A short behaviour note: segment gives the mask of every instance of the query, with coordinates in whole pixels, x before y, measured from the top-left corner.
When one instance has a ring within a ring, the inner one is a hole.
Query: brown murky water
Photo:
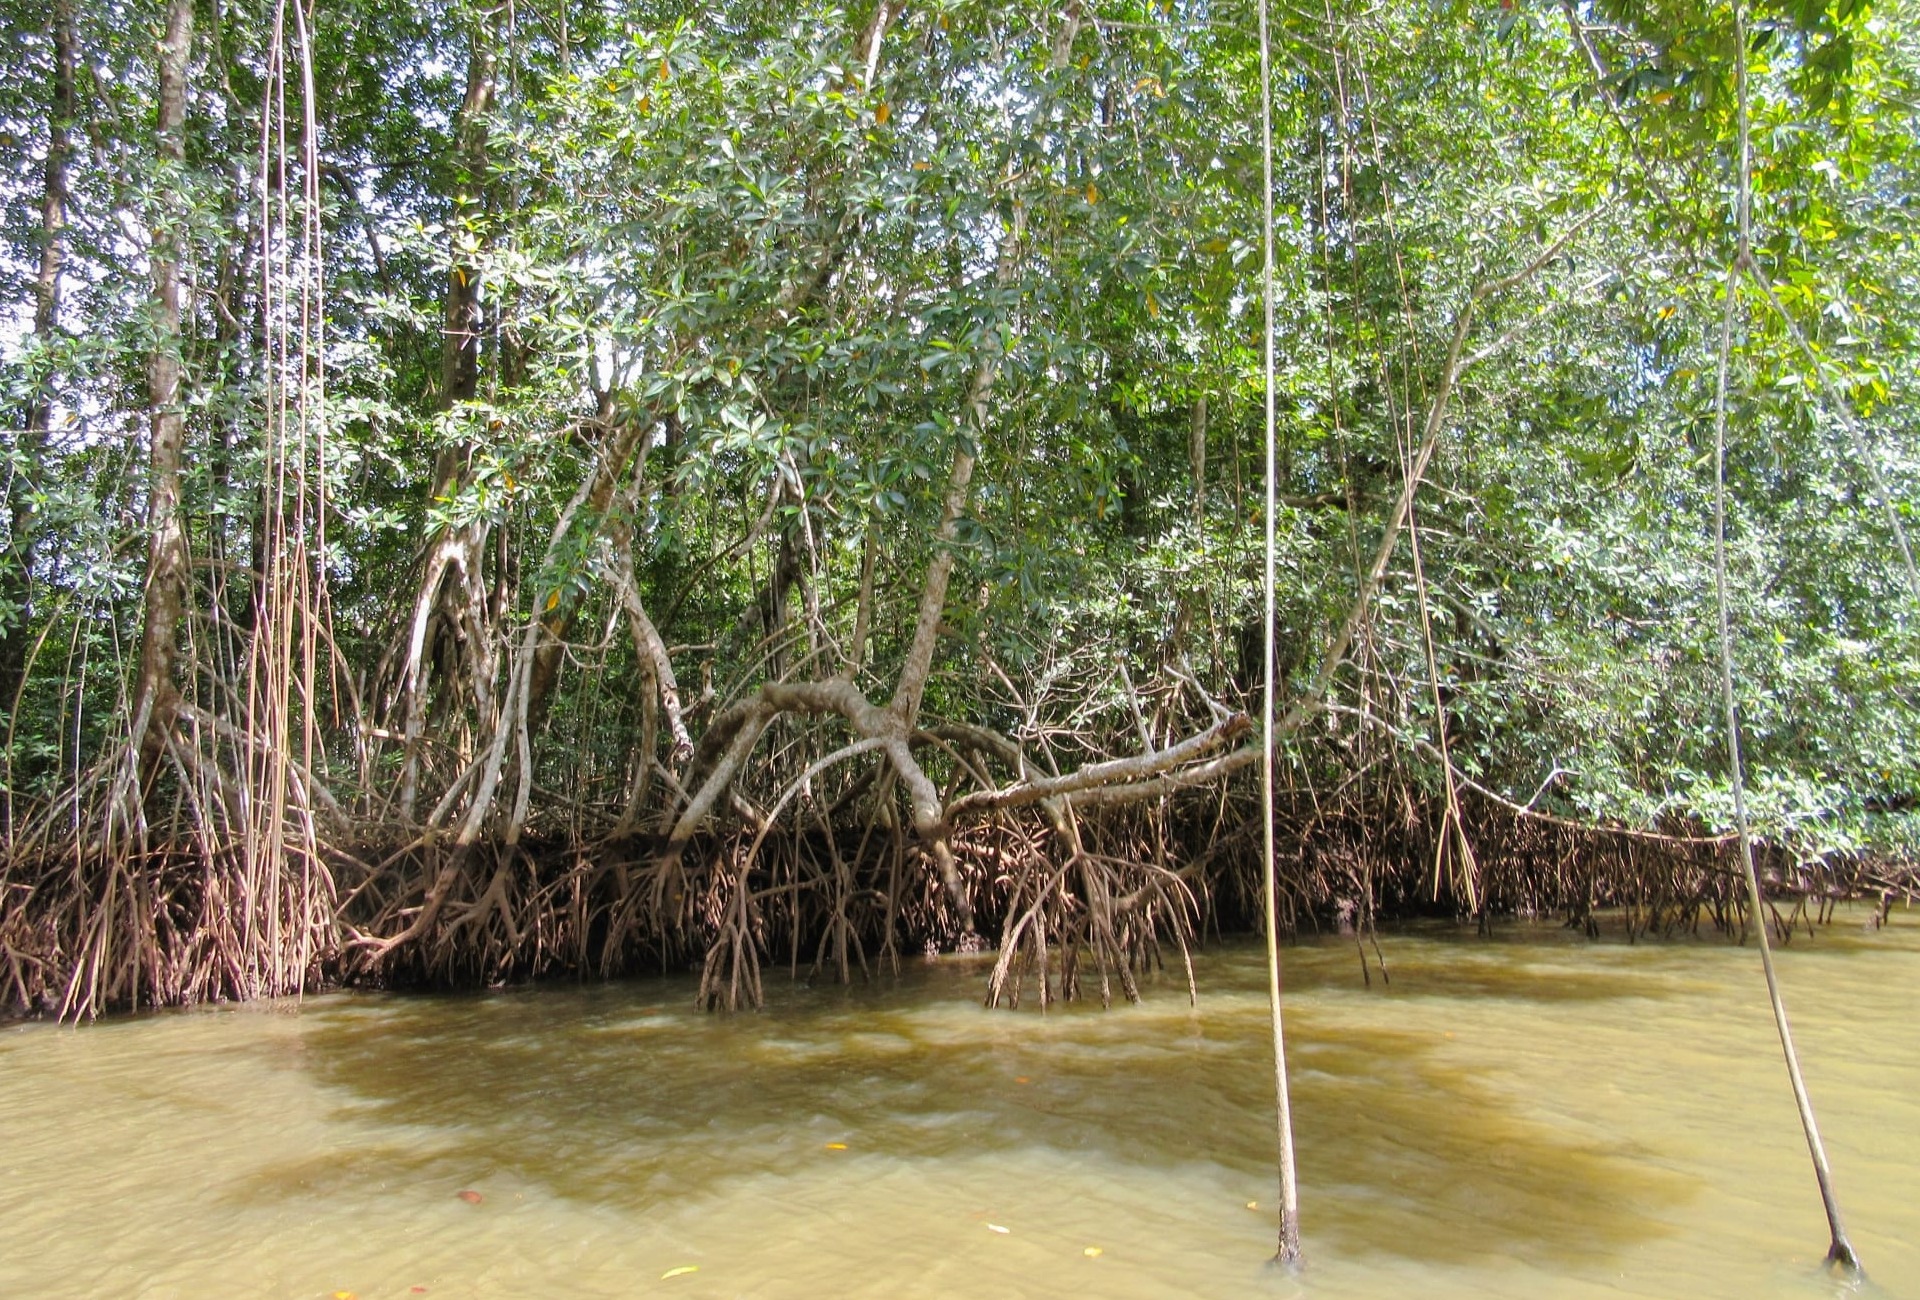
[[[37,1024],[0,1029],[0,1295],[14,1297],[793,1296],[1755,1297],[1920,1296],[1920,918],[1898,912],[1885,932],[1844,920],[1783,953],[1783,977],[1847,1210],[1872,1281],[1858,1289],[1823,1274],[1824,1227],[1768,1018],[1756,954],[1713,940],[1593,944],[1550,927],[1506,927],[1490,942],[1435,927],[1383,938],[1391,986],[1363,986],[1355,947],[1332,939],[1284,950],[1309,1271],[1297,1278],[1272,1271],[1272,1138],[1261,951],[1240,945],[1201,955],[1198,1010],[1172,974],[1138,1007],[1010,1014],[978,1007],[982,966],[950,960],[855,990],[796,987],[769,971],[770,1010],[726,1019],[693,1011],[691,983],[675,980],[446,998],[351,996],[121,1020],[76,1030]]]

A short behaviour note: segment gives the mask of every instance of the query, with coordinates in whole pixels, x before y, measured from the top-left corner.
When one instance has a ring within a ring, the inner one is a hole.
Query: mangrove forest
[[[708,1006],[757,1005],[773,965],[855,979],[924,952],[993,949],[989,1001],[1135,998],[1140,977],[1260,919],[1262,753],[1270,741],[1279,927],[1368,929],[1384,917],[1558,915],[1577,928],[1745,933],[1734,796],[1749,808],[1769,915],[1782,937],[1845,900],[1908,898],[1920,756],[1913,516],[1919,16],[1899,3],[1400,3],[1273,14],[1266,86],[1253,8],[1164,1],[1005,7],[957,0],[861,7],[53,1],[8,5],[0,94],[5,508],[0,514],[0,1008],[61,1017],[360,985],[454,987],[697,967]],[[1717,537],[1745,780],[1731,779],[1715,603]],[[1263,327],[1263,206],[1271,210],[1271,333]]]
[[[0,1262],[0,1289],[19,1294],[632,1294],[640,1281],[697,1294],[1560,1294],[1784,1295],[1771,1229],[1811,1252],[1810,1155],[1840,1286],[1920,1277],[1911,1095],[1920,819],[1920,4],[1913,0],[875,0],[697,5],[657,0],[0,0],[0,1220],[44,1246]],[[1315,1273],[1233,1274],[1280,1157],[1279,1262],[1302,1260],[1295,1121]],[[1865,1212],[1858,1254],[1838,1208],[1850,1161]],[[1806,1075],[1785,1008],[1810,996]],[[1837,1098],[1831,1163],[1811,1100]],[[72,1223],[125,1222],[95,1246]]]

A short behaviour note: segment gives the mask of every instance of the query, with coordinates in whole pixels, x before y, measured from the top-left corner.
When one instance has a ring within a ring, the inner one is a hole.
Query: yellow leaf
[[[1258,1203],[1255,1201],[1250,1201],[1246,1203],[1246,1208],[1253,1210],[1258,1209]]]
[[[1161,310],[1156,298],[1150,291],[1146,296],[1146,304],[1149,315],[1154,319],[1158,319],[1161,314]]]
[[[358,1300],[354,1292],[343,1290],[338,1290],[332,1293],[331,1300]]]
[[[884,101],[875,108],[874,116],[877,124],[884,125],[888,122],[891,112],[890,105]]]
[[[698,1271],[698,1266],[690,1265],[684,1265],[669,1269],[661,1275],[661,1279],[665,1280],[680,1276],[694,1273]]]
[[[826,1150],[843,1151],[848,1149],[847,1144],[835,1142],[826,1144]]]
[[[560,594],[557,589],[550,593],[544,607],[544,612],[550,612],[556,608],[560,601]]]
[[[667,60],[663,58],[660,63],[658,73],[658,80],[664,82],[670,78],[670,67]]]
[[[639,111],[643,113],[650,111],[652,106],[650,95],[643,95],[638,104]]]
[[[1102,194],[1094,183],[1089,182],[1085,189],[1085,199],[1090,205],[1099,203]]]
[[[1103,1248],[1091,1245],[1084,1248],[1083,1255],[1088,1258],[1099,1258],[1103,1253]]]
[[[913,170],[922,172],[927,171],[930,167],[930,163],[924,160],[914,161],[912,165]]]

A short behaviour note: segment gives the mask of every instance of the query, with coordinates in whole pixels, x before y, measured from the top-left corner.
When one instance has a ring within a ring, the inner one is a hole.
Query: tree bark
[[[0,569],[0,607],[10,611],[10,621],[0,639],[0,711],[11,711],[20,686],[31,636],[33,579],[38,523],[34,497],[51,425],[51,396],[44,382],[29,396],[16,464],[8,486],[9,535],[13,561]],[[71,128],[75,107],[75,31],[71,0],[53,0],[50,23],[54,58],[48,116],[49,137],[42,202],[39,265],[34,288],[34,339],[41,349],[51,348],[57,328],[61,276],[64,263],[68,165],[71,153]]]
[[[462,214],[473,206],[486,180],[488,137],[485,116],[492,108],[495,89],[494,55],[486,32],[476,29],[471,38],[465,91],[455,124],[457,178],[456,211]],[[445,407],[473,398],[478,391],[478,349],[481,327],[478,290],[474,268],[458,259],[459,241],[456,234],[446,296],[441,388]]]
[[[894,4],[889,0],[881,0],[865,27],[859,40],[860,53],[865,65],[862,90],[870,91],[877,73],[883,38],[903,6]]]
[[[192,42],[192,0],[170,0],[164,39],[158,45],[159,88],[156,151],[164,171],[170,171],[172,202],[161,202],[154,214],[151,249],[153,345],[148,364],[150,452],[146,519],[149,545],[143,628],[134,711],[143,783],[150,779],[162,756],[164,742],[178,708],[179,694],[174,679],[178,656],[177,637],[188,592],[189,558],[183,521],[181,480],[185,427],[181,398],[180,318],[180,226],[184,224],[179,172],[184,168],[186,81]]]
[[[483,732],[489,728],[495,665],[485,577],[485,553],[490,529],[482,519],[445,530],[428,549],[420,586],[416,591],[400,694],[405,700],[405,752],[400,789],[400,814],[410,820],[418,797],[421,746],[425,731],[429,690],[428,669],[438,657],[438,638],[449,636],[464,644],[464,661]],[[476,398],[479,388],[479,346],[482,330],[477,268],[460,258],[461,244],[455,233],[445,298],[441,374],[441,406],[444,411]],[[485,182],[488,158],[487,116],[495,97],[495,60],[491,36],[482,25],[471,34],[465,92],[455,119],[456,217],[474,207]],[[430,498],[437,501],[456,498],[467,485],[474,449],[469,443],[442,448],[435,460]]]
[[[1203,393],[1195,398],[1191,411],[1189,435],[1189,448],[1192,485],[1192,510],[1196,530],[1204,535],[1206,507],[1206,475],[1208,423],[1209,416],[1207,395]]]
[[[618,419],[614,414],[610,394],[604,394],[593,425],[601,434],[584,500],[589,526],[599,527],[613,504],[615,492],[638,450],[644,459],[644,447],[653,426],[650,419]],[[583,603],[584,591],[580,584],[569,583],[541,594],[538,616],[544,630],[533,661],[529,692],[529,714],[532,725],[537,731],[545,715],[566,652],[565,640]],[[544,569],[557,560],[563,536],[550,545]]]
[[[954,562],[959,519],[968,505],[978,442],[985,433],[988,406],[997,376],[999,355],[990,351],[981,356],[968,390],[963,412],[961,436],[956,440],[941,516],[933,538],[933,550],[916,615],[915,628],[890,707],[906,728],[914,726],[928,680]],[[1017,208],[998,257],[997,281],[1004,287],[1012,280],[1024,227],[1023,215]]]

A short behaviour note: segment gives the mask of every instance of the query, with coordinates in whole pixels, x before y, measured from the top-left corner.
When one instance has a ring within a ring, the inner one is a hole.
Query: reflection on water
[[[1527,926],[1486,941],[1434,928],[1384,938],[1392,985],[1363,986],[1352,943],[1305,944],[1285,951],[1309,1272],[1299,1280],[1270,1271],[1273,1137],[1261,950],[1247,945],[1201,955],[1199,1008],[1169,979],[1145,1006],[1012,1014],[980,1010],[978,963],[944,962],[854,990],[770,985],[767,1012],[726,1018],[693,1011],[693,985],[673,980],[456,998],[344,997],[63,1028],[0,1030],[0,1295],[436,1295],[1191,1295],[1834,1296],[1818,1266],[1825,1238],[1752,953],[1707,940],[1627,947]],[[1920,1296],[1920,980],[1920,927],[1868,934],[1846,921],[1783,953],[1784,977],[1855,1234],[1880,1294]]]

